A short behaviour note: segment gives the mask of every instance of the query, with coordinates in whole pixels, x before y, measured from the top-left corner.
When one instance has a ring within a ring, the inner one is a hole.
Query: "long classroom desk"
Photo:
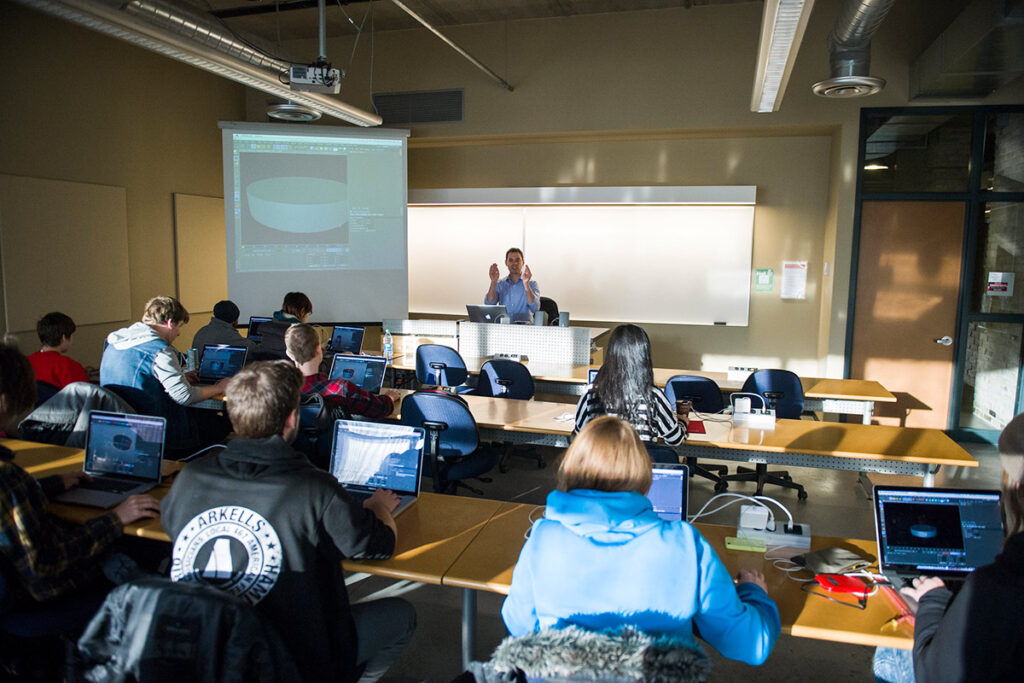
[[[729,422],[703,421],[707,434],[692,434],[676,450],[680,455],[748,462],[854,471],[864,476],[868,473],[922,476],[923,486],[933,486],[935,475],[941,466],[977,467],[979,462],[940,430],[877,425],[870,425],[779,419],[772,431],[735,427]],[[463,395],[484,440],[567,447],[574,424],[572,407],[561,403],[504,399]],[[399,390],[404,396],[412,392]]]
[[[724,538],[735,534],[735,527],[697,523],[697,527],[713,547],[733,576],[741,569],[762,571],[765,576],[769,594],[778,604],[783,634],[854,644],[905,648],[912,648],[913,628],[908,624],[901,622],[890,628],[883,627],[895,614],[895,609],[879,593],[869,598],[865,610],[844,607],[802,591],[799,584],[777,569],[760,553],[726,550]],[[445,574],[441,585],[463,589],[463,665],[475,657],[476,591],[508,594],[512,572],[531,522],[542,515],[542,507],[526,504],[504,503]],[[812,549],[838,546],[876,558],[877,553],[875,541],[820,537],[812,537]]]
[[[837,379],[801,377],[806,411],[856,415],[860,417],[863,424],[871,424],[875,403],[895,403],[898,399],[875,380]],[[556,364],[528,361],[523,364],[528,367],[534,379],[538,393],[578,396],[583,394],[587,385],[588,373],[592,366],[584,365]],[[722,391],[730,393],[740,391],[744,381],[729,380],[728,373],[697,370],[654,368],[654,384],[663,388],[670,378],[681,374],[705,377],[714,380]],[[415,354],[394,357],[393,368],[400,371],[415,371]],[[464,358],[468,371],[472,374],[478,373],[486,358]]]
[[[396,519],[399,539],[393,558],[384,561],[344,560],[343,568],[386,577],[463,589],[463,665],[473,657],[475,645],[476,590],[508,594],[512,571],[532,520],[542,513],[538,506],[482,499],[422,493],[419,501]],[[726,550],[723,539],[734,531],[732,527],[700,524],[696,525],[712,545],[732,574],[741,569],[760,569],[765,575],[770,594],[779,606],[783,632],[795,636],[866,645],[908,648],[912,645],[912,629],[906,624],[899,624],[889,632],[882,627],[895,614],[893,608],[877,596],[869,599],[865,610],[844,608],[802,592],[799,587],[758,554]],[[84,453],[78,449],[6,439],[0,442],[16,452],[16,462],[31,474],[38,477],[80,469]],[[812,538],[812,549],[835,545],[875,556],[875,542],[821,537]],[[170,542],[156,518],[127,526],[125,534]],[[82,506],[53,504],[51,510],[66,519],[82,522],[97,515],[99,510]],[[171,484],[166,482],[151,492],[158,498],[164,498]],[[170,463],[175,472],[181,465]]]

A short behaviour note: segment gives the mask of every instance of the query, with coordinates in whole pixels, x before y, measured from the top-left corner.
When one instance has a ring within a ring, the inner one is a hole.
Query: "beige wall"
[[[214,196],[223,195],[221,149],[218,121],[244,118],[244,87],[81,27],[6,2],[0,4],[0,63],[5,64],[3,81],[4,102],[0,127],[0,173],[120,186],[126,188],[131,306],[135,320],[149,297],[176,293],[173,227],[172,192]],[[85,364],[98,365],[104,335],[128,321],[114,321],[80,328],[70,355]],[[35,331],[11,330],[19,335],[23,351],[36,349]],[[55,262],[53,272],[39,277],[60,277],[60,264]],[[207,316],[197,314],[192,323],[205,324]],[[89,283],[68,283],[69,287],[89,287]],[[45,235],[39,235],[40,248],[45,248]],[[192,338],[188,329],[181,339]]]

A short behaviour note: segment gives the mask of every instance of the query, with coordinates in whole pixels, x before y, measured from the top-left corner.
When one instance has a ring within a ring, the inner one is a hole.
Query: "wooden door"
[[[896,404],[876,404],[874,423],[945,429],[948,424],[948,411],[953,378],[954,346],[935,342],[946,336],[955,337],[960,282],[965,205],[961,202],[863,202],[862,210],[853,340],[851,352],[851,378],[876,380],[899,398]]]

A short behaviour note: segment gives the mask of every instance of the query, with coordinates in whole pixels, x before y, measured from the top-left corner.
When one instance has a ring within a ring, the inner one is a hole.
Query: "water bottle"
[[[393,339],[390,331],[386,329],[383,338],[383,355],[390,364],[393,359]]]

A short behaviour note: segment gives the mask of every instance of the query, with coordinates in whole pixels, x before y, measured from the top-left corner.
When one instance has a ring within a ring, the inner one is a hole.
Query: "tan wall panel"
[[[189,313],[212,311],[215,304],[227,297],[226,252],[223,199],[219,197],[204,197],[175,193],[174,198],[174,210],[178,297]]]

